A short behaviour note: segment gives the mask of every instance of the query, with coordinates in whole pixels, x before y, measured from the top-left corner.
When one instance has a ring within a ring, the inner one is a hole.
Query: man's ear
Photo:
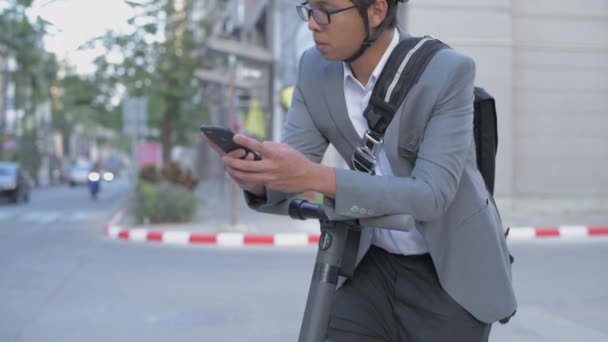
[[[374,0],[370,5],[367,10],[368,17],[370,29],[373,29],[379,26],[387,15],[388,7],[387,0]]]

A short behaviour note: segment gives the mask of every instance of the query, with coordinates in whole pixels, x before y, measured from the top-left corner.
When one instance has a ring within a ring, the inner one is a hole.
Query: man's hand
[[[220,155],[224,161],[227,159],[233,159],[253,161],[255,157],[252,153],[248,153],[243,149],[238,149],[234,151],[227,153],[225,152],[217,145],[204,134],[201,134],[204,140],[208,143],[210,147]],[[231,172],[231,171],[225,164],[225,168],[228,174],[233,178],[240,188],[253,194],[259,197],[264,197],[266,192],[265,188],[263,184],[257,183],[248,182],[244,180],[236,178]]]
[[[226,154],[223,159],[227,171],[237,182],[245,184],[262,184],[269,188],[284,192],[298,193],[308,191],[317,191],[331,197],[335,195],[335,174],[333,169],[313,162],[287,144],[267,141],[263,142],[238,134],[234,138],[235,142],[257,152],[263,160],[253,162],[253,155],[247,155],[244,159],[240,159],[245,153],[241,151],[238,156],[231,154]]]

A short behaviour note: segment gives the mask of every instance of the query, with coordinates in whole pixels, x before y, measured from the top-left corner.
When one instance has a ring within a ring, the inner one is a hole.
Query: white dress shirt
[[[354,76],[348,64],[343,62],[344,74],[344,91],[346,104],[349,117],[354,127],[362,139],[365,132],[369,127],[363,113],[369,102],[374,86],[382,71],[391,53],[397,45],[399,41],[399,32],[395,30],[390,44],[374,70],[368,82],[364,87]],[[372,244],[382,248],[391,253],[397,254],[410,255],[428,253],[428,248],[424,239],[416,228],[409,231],[402,231],[374,228]],[[377,176],[392,176],[393,173],[385,152],[383,146],[380,146],[376,155],[377,163],[375,171]]]

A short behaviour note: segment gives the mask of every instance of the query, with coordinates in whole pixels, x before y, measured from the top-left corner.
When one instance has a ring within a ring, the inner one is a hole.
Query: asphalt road
[[[128,182],[118,181],[104,187],[99,202],[90,201],[85,188],[58,187],[38,190],[33,193],[31,204],[19,206],[0,203],[0,341],[6,342],[157,341],[257,341],[272,342],[296,341],[302,315],[316,251],[313,247],[284,248],[276,247],[227,248],[192,246],[180,247],[110,240],[103,237],[102,228],[115,210],[122,206],[129,190]],[[506,326],[495,326],[491,341],[543,342],[548,341],[608,341],[608,239],[596,239],[577,242],[543,241],[520,242],[510,245],[515,256],[514,281],[520,305],[518,315]]]

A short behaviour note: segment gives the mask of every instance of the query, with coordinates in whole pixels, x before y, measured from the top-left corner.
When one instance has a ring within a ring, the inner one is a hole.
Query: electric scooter
[[[351,277],[355,267],[360,234],[360,228],[356,221],[329,221],[322,207],[304,200],[295,200],[290,203],[289,210],[289,217],[302,220],[310,218],[320,220],[321,233],[316,260],[314,267],[305,310],[298,341],[303,342],[320,342],[325,341],[329,318],[339,276]]]
[[[328,219],[322,206],[299,199],[291,201],[288,210],[290,218],[297,219],[316,219],[320,221],[321,234],[303,319],[300,330],[298,342],[325,342],[330,314],[334,299],[339,277],[351,277],[355,269],[361,231],[360,226],[372,226],[383,227],[387,229],[400,229],[414,225],[414,220],[412,216],[403,214],[391,215],[358,220],[332,221]]]

